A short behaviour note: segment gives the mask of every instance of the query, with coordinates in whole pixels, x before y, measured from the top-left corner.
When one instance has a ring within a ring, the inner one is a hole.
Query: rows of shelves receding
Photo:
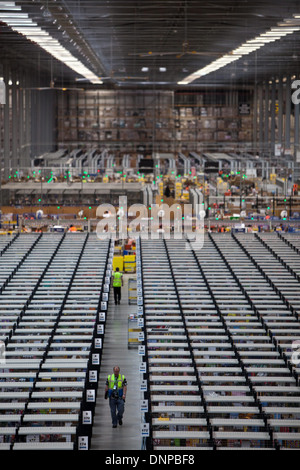
[[[148,447],[158,450],[175,448],[230,449],[283,449],[300,448],[300,406],[299,365],[293,363],[292,343],[300,338],[299,309],[300,296],[298,271],[300,260],[296,245],[297,236],[287,243],[277,235],[210,234],[205,236],[203,246],[184,240],[140,240],[140,247],[145,344],[148,390],[145,396],[149,402],[149,412],[146,416],[151,430],[148,440]]]
[[[90,445],[96,400],[107,306],[102,312],[104,294],[106,272],[109,262],[109,241],[98,241],[95,234],[36,234],[19,234],[2,249],[0,260],[0,277],[1,291],[0,310],[1,330],[0,339],[5,351],[0,361],[0,450],[67,450],[88,449]]]

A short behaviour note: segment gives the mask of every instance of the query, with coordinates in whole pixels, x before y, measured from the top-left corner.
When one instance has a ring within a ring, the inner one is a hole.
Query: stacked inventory
[[[194,244],[184,240],[140,241],[137,257],[141,259],[143,286],[143,302],[145,345],[145,357],[148,367],[145,377],[148,381],[149,412],[147,416],[151,430],[148,447],[159,449],[173,447],[199,447],[219,449],[237,448],[270,449],[299,447],[300,438],[299,429],[299,392],[298,369],[292,364],[290,358],[292,342],[300,337],[298,315],[295,310],[296,294],[295,278],[288,268],[284,266],[264,244],[264,240],[254,235],[213,234],[205,236],[204,246],[199,250]],[[288,253],[282,250],[282,256],[289,260]]]
[[[88,441],[92,430],[84,424],[92,425],[92,414],[94,406],[104,328],[99,322],[103,317],[100,313],[105,270],[108,263],[109,242],[100,242],[95,236],[83,234],[20,235],[5,252],[12,265],[13,273],[2,291],[1,304],[1,315],[2,325],[6,325],[2,337],[5,342],[5,358],[2,362],[0,379],[1,387],[1,433],[2,449],[73,449],[81,437]]]

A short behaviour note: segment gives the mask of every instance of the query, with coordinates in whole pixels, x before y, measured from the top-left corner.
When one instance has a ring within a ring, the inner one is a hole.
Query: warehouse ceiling
[[[296,25],[300,23],[294,16],[300,13],[300,1],[241,0],[237,1],[167,0],[44,0],[19,1],[13,2],[0,2],[0,6],[14,3],[35,22],[63,45],[67,49],[102,80],[103,85],[92,85],[103,87],[165,87],[173,89],[230,86],[251,86],[256,81],[274,78],[287,74],[296,75],[300,73],[300,31],[294,32],[251,53],[216,71],[199,78],[186,85],[179,85],[186,77],[229,53],[246,42],[293,18]],[[22,66],[25,62],[39,72],[42,78],[44,73],[59,85],[87,86],[87,81],[74,71],[10,28],[5,21],[5,8],[0,13],[1,50],[0,54],[3,64],[6,58]]]

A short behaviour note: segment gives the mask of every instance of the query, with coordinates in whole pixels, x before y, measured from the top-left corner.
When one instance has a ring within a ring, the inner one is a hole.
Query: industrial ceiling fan
[[[100,77],[101,80],[116,80],[120,81],[124,80],[147,80],[148,78],[149,77],[141,76],[115,76],[114,71],[112,71],[110,76],[104,77]]]
[[[216,55],[219,56],[219,54],[212,52],[203,52],[192,50],[190,50],[190,45],[187,36],[187,1],[185,0],[184,16],[184,20],[185,38],[182,44],[182,51],[178,52],[155,52],[151,51],[143,53],[129,53],[130,56],[146,57],[165,56],[175,56],[179,59],[186,55],[212,56]]]
[[[55,86],[55,80],[53,76],[53,60],[51,57],[50,68],[50,82],[49,86],[45,86],[23,87],[20,89],[26,90],[43,91],[48,90],[69,91],[83,91],[83,89],[82,88],[70,87],[59,87]]]
[[[131,53],[128,55],[133,56],[145,57],[164,56],[168,56],[173,55],[177,58],[179,59],[185,55],[195,55],[206,56],[221,55],[211,52],[200,52],[192,50],[190,50],[189,42],[188,41],[184,41],[182,45],[182,51],[180,52],[154,52],[150,51],[146,53]]]
[[[42,91],[49,90],[68,91],[81,91],[85,90],[83,88],[67,87],[57,87],[55,86],[55,82],[52,80],[51,79],[50,86],[46,87],[39,87],[39,86],[27,88],[21,88],[24,90],[29,90]]]

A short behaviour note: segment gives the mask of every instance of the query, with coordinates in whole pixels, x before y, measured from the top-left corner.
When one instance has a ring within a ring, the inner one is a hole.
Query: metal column
[[[6,87],[6,104],[4,107],[4,176],[5,181],[7,179],[10,173],[10,139],[9,106],[10,101],[9,96],[9,90],[10,70],[7,61],[4,65],[4,80]]]
[[[282,147],[283,143],[283,84],[282,79],[280,76],[278,87],[278,142]]]
[[[267,154],[269,154],[270,150],[269,130],[269,84],[268,79],[265,84],[265,113],[264,132],[264,149]]]
[[[263,121],[264,117],[263,112],[263,87],[261,83],[258,87],[258,91],[259,111],[259,151],[261,158],[263,155],[263,138],[264,130]]]
[[[294,109],[294,115],[295,119],[294,124],[295,128],[294,129],[294,156],[295,168],[294,181],[297,181],[299,177],[299,172],[298,168],[299,166],[298,157],[298,153],[300,156],[299,141],[299,104],[295,104]]]
[[[24,114],[24,154],[23,152],[24,158],[24,166],[31,167],[31,111],[30,113],[31,105],[31,90],[29,89],[30,81],[30,77],[27,71],[24,78],[25,82],[25,91]]]
[[[256,154],[257,152],[257,133],[258,113],[258,96],[257,85],[256,83],[254,87],[253,106],[254,109],[253,114],[253,145],[254,143]]]
[[[16,85],[17,79],[17,73],[16,69],[12,69],[12,83],[11,87],[12,91],[12,154],[11,165],[14,172],[19,168],[18,148],[19,144],[18,139],[18,130],[19,126],[18,111],[18,96],[17,83]]]
[[[271,151],[271,156],[274,155],[275,147],[275,138],[276,118],[276,80],[274,79],[272,80],[271,91],[271,131],[270,135]]]
[[[286,100],[286,113],[285,120],[286,124],[285,129],[285,150],[290,149],[291,140],[290,139],[290,134],[291,114],[291,78],[292,77],[288,76],[286,82],[286,88],[285,92]]]

